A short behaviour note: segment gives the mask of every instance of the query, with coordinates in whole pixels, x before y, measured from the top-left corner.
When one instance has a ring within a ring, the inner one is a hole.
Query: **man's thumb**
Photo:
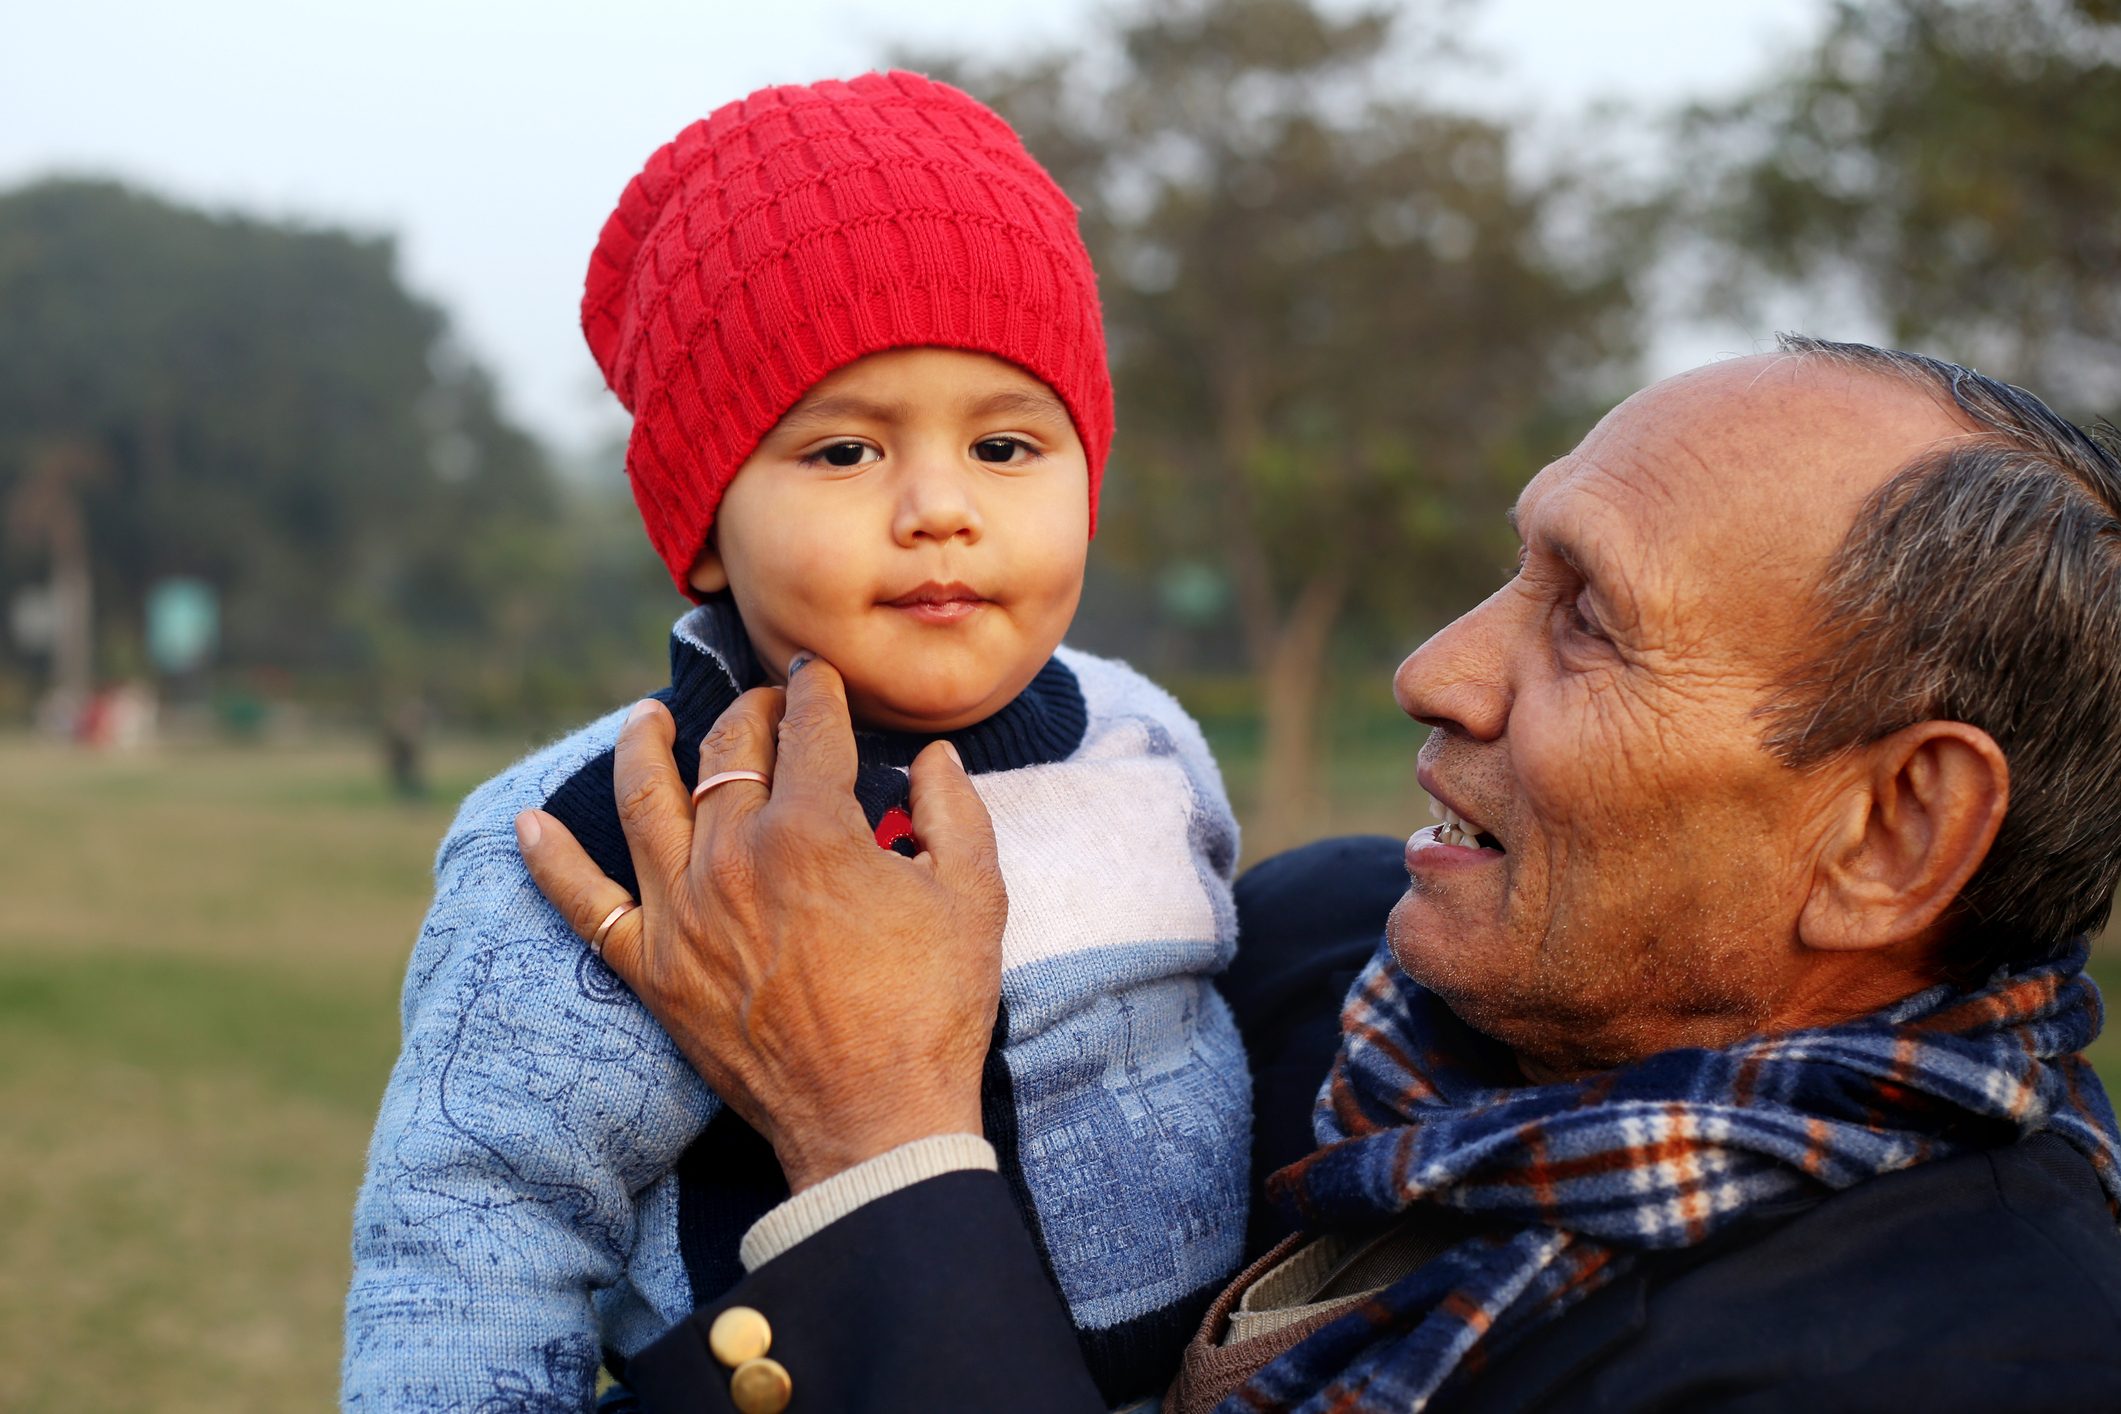
[[[910,766],[910,804],[914,833],[922,850],[932,856],[939,875],[952,882],[970,883],[984,875],[999,883],[997,851],[991,818],[952,745],[938,740],[923,750]]]

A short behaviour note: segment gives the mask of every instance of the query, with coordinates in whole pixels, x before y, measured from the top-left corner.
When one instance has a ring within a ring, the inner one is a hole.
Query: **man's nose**
[[[1432,636],[1401,663],[1394,676],[1394,696],[1404,712],[1427,725],[1446,728],[1476,740],[1495,740],[1505,731],[1512,699],[1503,634],[1508,625],[1500,592]]]
[[[934,451],[911,454],[901,464],[893,527],[894,540],[910,549],[923,541],[976,543],[982,534],[982,521],[972,470],[957,463],[962,460]]]

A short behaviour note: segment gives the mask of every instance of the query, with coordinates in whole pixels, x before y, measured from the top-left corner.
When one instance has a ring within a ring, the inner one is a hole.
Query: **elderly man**
[[[1512,518],[1524,546],[1516,576],[1400,666],[1397,698],[1430,731],[1419,774],[1445,821],[1390,852],[1409,883],[1348,1002],[1315,1117],[1317,1152],[1272,1150],[1327,1063],[1298,1002],[1376,933],[1379,858],[1360,843],[1312,848],[1257,869],[1242,892],[1250,980],[1232,981],[1260,1080],[1262,1161],[1294,1160],[1268,1187],[1300,1229],[1243,1274],[1210,1312],[1166,1402],[1170,1410],[2121,1410],[2121,1163],[2111,1108],[2078,1052],[2098,1031],[2100,1004],[2081,967],[2121,871],[2121,460],[2031,397],[1951,365],[1862,347],[1786,339],[1782,352],[1702,368],[1631,397],[1523,491]],[[847,792],[854,760],[836,677],[820,664],[735,706],[703,746],[701,770],[767,771],[772,791],[712,792],[692,817],[660,711],[638,711],[620,744],[619,789],[644,896],[608,930],[607,953],[710,1080],[770,1140],[796,1195],[774,1216],[781,1250],[637,1361],[628,1378],[656,1408],[1092,1411],[1098,1407],[1009,1190],[946,1136],[976,1135],[1004,906],[983,813],[966,777],[934,747],[914,767],[920,861],[876,851]],[[520,824],[532,871],[585,937],[626,900],[545,816]]]

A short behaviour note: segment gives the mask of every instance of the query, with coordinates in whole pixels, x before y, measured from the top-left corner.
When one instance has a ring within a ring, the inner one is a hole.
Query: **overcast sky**
[[[710,108],[765,84],[848,74],[874,65],[893,43],[1002,55],[1081,33],[1104,5],[1084,0],[1018,5],[986,0],[912,0],[868,5],[842,0],[376,0],[328,6],[273,0],[0,1],[9,5],[0,52],[0,188],[58,171],[116,175],[185,201],[395,234],[408,283],[444,305],[471,351],[498,374],[510,410],[562,450],[577,454],[621,423],[579,339],[576,305],[590,244],[620,189],[655,147]],[[1461,90],[1472,102],[1558,120],[1596,98],[1621,98],[1649,109],[1729,91],[1814,30],[1820,8],[1810,0],[1491,0],[1468,4],[1471,44],[1495,58],[1488,76]],[[1744,331],[1693,332],[1660,340],[1656,361],[1677,366],[1746,340]]]

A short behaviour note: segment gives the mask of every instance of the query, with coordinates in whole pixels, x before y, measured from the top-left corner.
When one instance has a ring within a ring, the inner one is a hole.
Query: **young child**
[[[1001,1016],[986,1081],[986,1136],[1026,1210],[1103,1389],[1114,1404],[1156,1391],[1208,1300],[1236,1267],[1245,1223],[1250,1086],[1238,1037],[1209,980],[1232,956],[1235,825],[1201,734],[1170,697],[1124,666],[1058,646],[1076,606],[1113,415],[1094,280],[1070,203],[999,118],[953,88],[899,73],[757,92],[683,131],[628,187],[594,250],[583,307],[585,333],[610,385],[635,416],[626,467],[653,544],[697,607],[675,626],[667,690],[688,785],[702,735],[742,689],[776,681],[799,648],[841,671],[858,727],[858,796],[881,845],[912,853],[905,767],[932,738],[953,742],[993,816],[1009,895]],[[342,1398],[356,1409],[566,1410],[589,1406],[595,1377],[795,1239],[804,1227],[765,1142],[707,1091],[654,1021],[541,897],[520,860],[511,822],[526,807],[548,810],[629,890],[636,884],[611,795],[616,713],[518,764],[470,796],[438,853],[436,898],[409,963],[401,1053],[385,1096],[356,1213]]]

